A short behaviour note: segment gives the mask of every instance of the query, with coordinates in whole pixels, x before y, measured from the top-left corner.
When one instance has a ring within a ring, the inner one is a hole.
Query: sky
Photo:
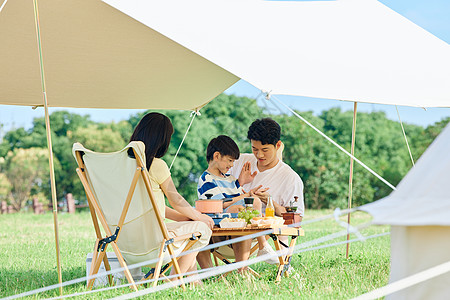
[[[382,3],[415,23],[446,42],[450,44],[450,0],[381,0]],[[34,110],[28,107],[0,105],[0,123],[4,125],[0,130],[0,136],[12,128],[24,127],[27,129],[31,127],[33,118],[44,116],[44,111],[41,107]],[[335,107],[339,107],[344,111],[353,109],[352,102],[294,96],[277,96],[282,102],[295,109],[302,111],[313,111],[317,116],[322,111]],[[450,108],[430,108],[426,109],[400,106],[398,108],[402,122],[426,126],[450,116]],[[124,120],[137,113],[145,110],[95,109],[70,109],[64,108],[64,110],[84,115],[88,113],[93,121],[100,122],[107,122]],[[228,89],[225,93],[254,98],[260,94],[260,90],[242,80]],[[358,112],[384,111],[391,120],[399,120],[395,106],[359,103]],[[275,107],[271,106],[272,112],[279,112]],[[259,102],[262,106],[264,100],[260,97]],[[62,109],[50,108],[50,112]]]

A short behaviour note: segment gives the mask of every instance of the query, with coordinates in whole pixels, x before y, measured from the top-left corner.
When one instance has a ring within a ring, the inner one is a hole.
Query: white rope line
[[[64,282],[60,285],[61,284],[56,284],[49,286],[30,291],[15,295],[5,298],[6,299],[14,299],[28,296],[47,291],[57,288],[66,286],[86,281],[91,279],[105,276],[114,274],[115,273],[122,272],[126,269],[121,267],[104,272],[89,276],[86,276]],[[179,254],[177,257],[180,257],[200,250],[203,251],[208,250],[222,246],[254,238],[265,235],[269,234],[273,231],[270,229],[268,230],[249,235],[243,236],[236,238],[212,244],[200,249],[186,251]],[[143,262],[131,265],[127,265],[128,269],[132,269],[145,266],[156,263],[160,258],[155,258]],[[169,258],[173,258],[170,255]]]
[[[358,238],[355,239],[347,240],[330,244],[314,247],[309,248],[301,250],[300,250],[295,254],[301,253],[318,250],[336,246],[350,243],[355,242],[361,242],[362,240]],[[386,233],[382,233],[369,236],[363,236],[365,242],[366,239],[367,240],[374,238],[390,235],[390,232],[384,232]]]
[[[50,298],[50,300],[56,299],[60,299],[78,296],[86,295],[99,292],[107,291],[120,288],[128,287],[133,284],[128,283],[122,285],[93,290],[66,295],[53,298]],[[292,254],[298,254],[318,250],[329,248],[340,245],[362,241],[358,238],[356,239],[348,240],[335,243],[305,249],[297,251]],[[183,274],[188,276],[190,275],[202,273],[207,272],[220,267],[213,267],[211,268],[203,269],[185,273]],[[364,237],[365,240],[367,240],[379,237],[385,236],[390,234],[390,232],[382,233]],[[177,274],[173,274],[175,275],[170,275],[165,278],[161,278],[157,280],[169,279],[174,278],[180,276]],[[155,281],[155,279],[148,279],[150,280],[140,281],[139,284],[150,283]]]
[[[13,295],[4,299],[14,299],[28,296],[58,288],[86,281],[92,279],[114,274],[115,273],[123,272],[126,269],[121,267],[112,270],[89,276],[82,277],[64,282],[60,285],[59,283],[19,294]],[[177,257],[183,256],[200,250],[204,251],[239,242],[250,239],[257,238],[257,237],[267,235],[273,232],[272,228],[264,231],[227,240],[209,245],[201,249],[191,250],[180,253]],[[310,224],[334,218],[338,215],[344,215],[350,212],[356,211],[356,207],[350,210],[335,210],[333,214],[318,218],[289,225],[289,226],[293,227]],[[155,263],[160,259],[155,258],[153,259],[131,265],[128,265],[128,269],[132,269],[149,265]],[[309,247],[311,242],[301,244],[305,247]],[[322,239],[317,239],[318,243],[322,243]]]
[[[221,267],[216,268],[208,272],[205,272],[201,274],[188,277],[183,280],[184,283],[188,283],[203,279],[228,272],[263,261],[269,258],[274,256],[276,254],[277,256],[286,255],[291,249],[284,249],[282,250],[275,251],[275,254],[270,253],[253,258],[246,261],[236,262],[232,264],[228,264]],[[138,297],[173,287],[173,285],[181,285],[181,280],[176,280],[158,286],[116,297],[111,299],[117,300],[130,299]],[[347,230],[343,230],[343,231],[333,234],[328,235],[326,238],[321,238],[311,241],[307,243],[301,244],[294,247],[292,254],[296,254],[299,250],[306,247],[342,236],[347,235]],[[359,226],[356,228],[365,228],[373,224],[370,222]]]
[[[413,159],[409,144],[407,139],[406,135],[402,121],[400,117],[399,111],[397,105],[395,105],[397,112],[398,117],[399,119],[403,134],[405,140],[409,153],[411,161],[412,161],[413,167],[415,166],[414,159]]]
[[[365,294],[364,294],[352,299],[354,300],[360,300],[377,299],[398,291],[430,279],[450,271],[450,261],[447,262],[439,265],[425,270],[410,276],[389,284],[383,287],[374,290]]]
[[[336,219],[336,208],[333,214],[332,214],[317,218],[310,220],[300,222],[299,225],[305,225],[318,222],[325,220],[334,218],[335,219]],[[340,210],[338,207],[337,209],[339,209],[340,216],[357,211],[359,207],[355,207],[351,209]],[[345,224],[347,224],[346,222]]]
[[[272,96],[271,99],[274,99],[279,103],[285,107],[296,116],[317,132],[347,155],[352,158],[357,162],[363,167],[379,179],[384,183],[394,190],[396,190],[396,188],[386,180],[354,156],[322,132],[292,109],[288,106],[283,103],[278,99],[274,96]]]
[[[0,14],[1,12],[8,1],[9,0],[5,0],[1,7],[0,8]]]
[[[88,291],[75,293],[61,296],[59,296],[52,298],[48,298],[49,300],[60,299],[68,298],[85,295],[112,290],[132,286],[131,282],[125,284],[117,285]],[[208,268],[189,272],[187,272],[180,275],[186,276],[206,272],[215,268],[217,267],[211,267],[213,268]],[[173,275],[165,276],[164,278],[160,277],[157,281],[174,278],[180,276],[179,274],[175,274]],[[154,278],[143,281],[140,281],[136,282],[137,285],[151,283],[155,281],[155,279]]]
[[[200,113],[198,110],[191,112],[191,121],[180,144],[174,157],[169,168],[170,171],[172,167],[182,146],[187,135],[196,116],[201,114]]]
[[[339,220],[340,212],[340,208],[336,208],[334,212],[335,220],[340,226],[346,229],[348,234],[353,233],[361,240],[364,241],[364,238],[358,230],[353,226],[349,223]]]

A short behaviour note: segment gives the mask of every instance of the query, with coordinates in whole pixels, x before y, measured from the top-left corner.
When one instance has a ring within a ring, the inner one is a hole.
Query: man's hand
[[[204,223],[209,226],[208,227],[212,230],[214,226],[214,221],[210,216],[203,214],[201,214],[198,219],[198,221],[204,222]]]
[[[254,190],[250,191],[251,196],[252,195],[254,195],[260,199],[262,203],[267,204],[268,198],[270,196],[268,192],[267,194],[267,190],[270,188],[266,188],[262,189],[257,189],[256,191],[252,192]]]
[[[251,166],[250,162],[247,162],[244,164],[238,179],[240,185],[242,186],[253,181],[254,177],[257,175],[257,171],[251,173]]]

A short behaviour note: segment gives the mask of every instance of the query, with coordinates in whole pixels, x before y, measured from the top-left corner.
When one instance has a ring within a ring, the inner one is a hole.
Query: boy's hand
[[[261,201],[262,203],[267,204],[268,196],[269,198],[269,193],[265,192],[270,188],[266,188],[264,189],[258,190],[250,194],[253,194],[258,197]]]
[[[244,164],[238,179],[240,185],[242,186],[253,181],[254,177],[257,175],[257,171],[256,171],[253,173],[251,173],[251,166],[250,162],[247,162]]]
[[[262,193],[266,192],[269,188],[268,187],[266,188],[262,188],[262,185],[260,185],[250,190],[249,194],[252,196],[256,195],[258,193]]]

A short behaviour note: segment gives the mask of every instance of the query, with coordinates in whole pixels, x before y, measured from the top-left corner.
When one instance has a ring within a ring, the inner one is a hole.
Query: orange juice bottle
[[[268,217],[274,217],[275,215],[275,211],[273,203],[273,201],[272,197],[269,196],[268,199],[265,211],[265,216]]]

